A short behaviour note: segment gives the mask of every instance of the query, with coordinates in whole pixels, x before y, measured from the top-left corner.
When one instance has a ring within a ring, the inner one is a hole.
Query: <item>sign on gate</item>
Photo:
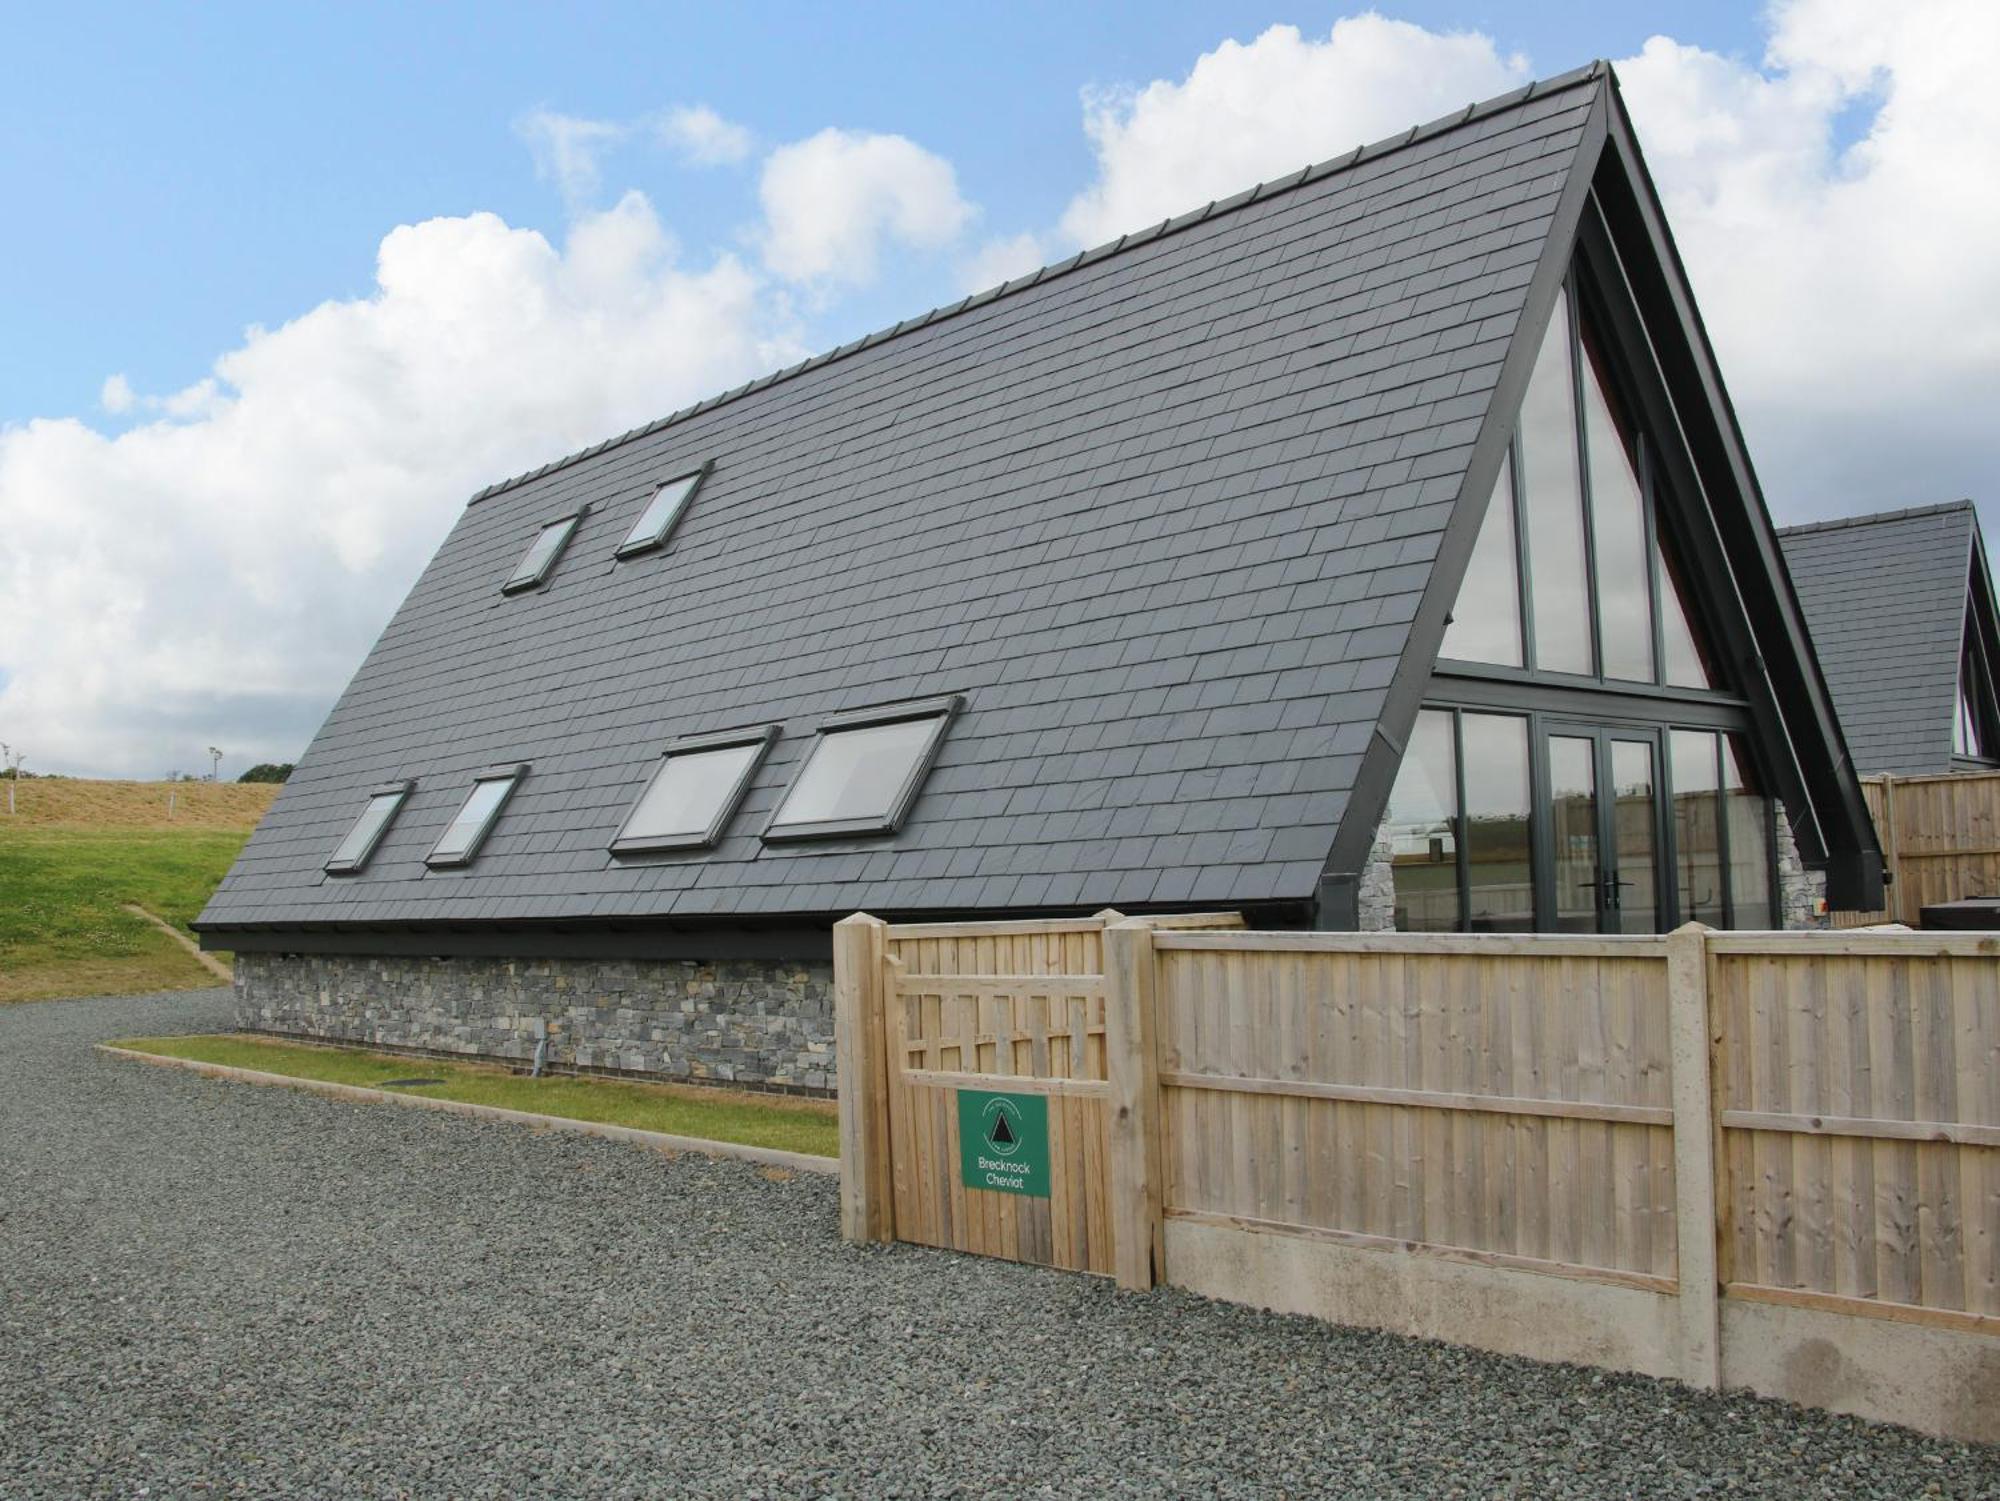
[[[1037,1094],[1011,1094],[962,1089],[957,1091],[960,1144],[961,1184],[966,1187],[1044,1198],[1050,1196],[1048,1097]]]

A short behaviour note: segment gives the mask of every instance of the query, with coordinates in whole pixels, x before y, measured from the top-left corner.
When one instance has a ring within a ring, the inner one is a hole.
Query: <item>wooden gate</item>
[[[1088,918],[1010,922],[888,925],[862,915],[836,925],[839,1084],[843,1098],[873,1101],[874,1109],[843,1111],[843,1193],[844,1228],[852,1239],[898,1240],[1112,1276],[1118,1271],[1116,1205],[1121,1179],[1114,1136],[1151,1143],[1134,1112],[1114,1108],[1115,1100],[1151,1081],[1126,1077],[1120,1061],[1150,1058],[1134,1022],[1108,1003],[1103,929],[1122,915],[1111,911]],[[968,1091],[1033,1100],[1037,1146],[1046,1143],[1046,1178],[1019,1192],[968,1186],[962,1164],[969,1145],[977,1162],[981,1145],[961,1131],[961,1095]],[[1150,927],[1195,928],[1242,927],[1236,913],[1146,919]]]

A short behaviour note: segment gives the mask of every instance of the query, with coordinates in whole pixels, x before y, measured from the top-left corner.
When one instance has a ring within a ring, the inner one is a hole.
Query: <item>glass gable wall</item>
[[[1773,923],[1773,814],[1749,745],[1747,709],[1732,695],[1699,622],[1658,467],[1613,354],[1573,276],[1554,308],[1442,642],[1429,702],[1419,713],[1386,816],[1399,930],[1661,932],[1693,919],[1715,927],[1768,927]]]

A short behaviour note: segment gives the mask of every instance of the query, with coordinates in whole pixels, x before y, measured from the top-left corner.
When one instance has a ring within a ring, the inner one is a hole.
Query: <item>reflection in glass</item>
[[[942,717],[932,716],[827,731],[814,745],[804,767],[785,796],[770,828],[859,820],[891,822],[914,773],[942,727]]]
[[[513,777],[492,777],[476,781],[465,802],[427,858],[428,864],[437,865],[469,863],[514,787]]]
[[[1646,933],[1658,931],[1657,848],[1657,787],[1652,743],[1617,739],[1611,743],[1611,770],[1614,800],[1615,867],[1617,928],[1626,933]]]
[[[1598,926],[1598,822],[1593,739],[1552,735],[1548,740],[1554,856],[1556,930],[1570,932],[1595,932]]]
[[[1655,680],[1644,502],[1638,476],[1635,430],[1612,406],[1602,350],[1596,340],[1586,336],[1583,393],[1590,500],[1594,539],[1603,676],[1647,683]]]
[[[1776,928],[1771,898],[1771,814],[1741,736],[1729,735],[1723,765],[1733,924],[1734,928],[1762,930]]]
[[[372,854],[376,845],[408,793],[399,788],[391,791],[373,794],[355,824],[328,861],[326,867],[329,871],[350,872],[361,869]]]
[[[1518,564],[1515,542],[1511,456],[1503,461],[1439,654],[1446,658],[1511,666],[1523,664]]]
[[[1535,923],[1530,835],[1531,802],[1526,719],[1514,716],[1465,713],[1462,718],[1465,800],[1463,821],[1470,906],[1470,931],[1532,931]]]
[[[616,846],[628,848],[640,844],[661,847],[706,845],[712,830],[738,794],[746,774],[762,753],[765,742],[757,742],[672,754],[665,758],[617,835]]]
[[[1565,298],[1557,302],[1521,407],[1518,444],[1528,542],[1531,608],[1536,642],[1536,665],[1544,670],[1589,674],[1592,670],[1587,567],[1572,376],[1569,314]]]
[[[1713,732],[1675,729],[1670,734],[1670,770],[1672,779],[1674,844],[1679,908],[1678,921],[1694,921],[1718,928],[1726,925],[1720,820],[1722,815],[1719,785],[1719,740]]]
[[[1692,626],[1688,605],[1689,594],[1685,571],[1676,560],[1671,562],[1656,543],[1654,555],[1659,578],[1659,592],[1666,681],[1671,687],[1708,688],[1715,685],[1709,654],[1703,648]]]
[[[1425,710],[1419,713],[1391,795],[1386,820],[1390,838],[1395,900],[1395,927],[1400,931],[1457,931],[1461,921],[1457,859],[1457,784],[1452,719],[1449,711]]]

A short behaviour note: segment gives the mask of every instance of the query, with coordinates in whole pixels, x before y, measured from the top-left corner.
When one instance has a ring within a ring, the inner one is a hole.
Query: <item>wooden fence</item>
[[[902,1239],[1101,1273],[1135,1289],[1163,1280],[1221,1297],[1520,1353],[1734,1385],[1967,1437],[2000,1440],[2000,941],[1972,935],[1722,934],[1691,926],[1665,938],[1248,933],[1217,920],[891,928],[859,916],[838,929],[845,1232],[855,1239]],[[967,1180],[965,1094],[1047,1100],[1047,1193],[995,1192]]]
[[[1875,776],[1862,779],[1863,791],[1874,821],[1889,881],[1885,911],[1834,914],[1834,925],[1841,929],[1893,921],[1918,926],[1923,906],[1965,898],[2000,895],[2000,771],[1914,777]]]

